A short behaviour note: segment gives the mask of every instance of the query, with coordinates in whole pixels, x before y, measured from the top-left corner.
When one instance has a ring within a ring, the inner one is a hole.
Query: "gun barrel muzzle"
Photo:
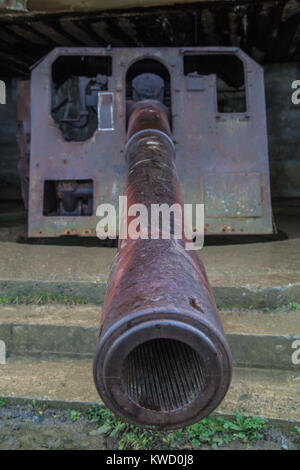
[[[136,239],[129,236],[119,241],[119,249],[113,263],[108,284],[94,364],[94,378],[97,389],[105,404],[116,414],[126,421],[142,427],[172,429],[192,424],[211,413],[223,399],[229,386],[231,377],[231,356],[203,265],[196,252],[185,248],[185,238],[182,227],[182,237],[178,238],[174,235],[183,218],[181,214],[173,217],[171,224],[171,238],[163,238],[164,230],[160,222]],[[128,124],[128,139],[126,149],[127,176],[124,193],[127,197],[128,211],[124,212],[129,227],[133,218],[130,214],[130,207],[136,204],[142,204],[146,207],[150,222],[151,207],[158,204],[177,205],[183,209],[183,200],[175,165],[175,152],[168,117],[163,105],[157,101],[146,100],[138,103],[132,108]]]

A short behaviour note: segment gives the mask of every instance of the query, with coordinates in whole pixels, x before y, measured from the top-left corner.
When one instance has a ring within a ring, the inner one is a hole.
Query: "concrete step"
[[[292,301],[300,303],[300,237],[283,241],[221,246],[205,246],[199,253],[199,257],[203,260],[217,304],[221,308],[227,306],[246,308],[276,307],[287,304]],[[0,242],[0,296],[47,294],[56,295],[73,295],[88,302],[102,303],[111,263],[116,252],[115,248],[78,246],[33,245],[7,242]]]
[[[57,356],[75,358],[92,358],[94,354],[99,325],[101,317],[101,307],[97,305],[78,305],[74,306],[58,304],[38,305],[1,305],[0,310],[0,340],[5,342],[7,355],[37,356]],[[284,310],[264,311],[235,309],[233,310],[220,310],[221,317],[232,352],[234,365],[240,367],[299,370],[299,365],[293,363],[292,356],[295,351],[293,347],[295,341],[300,339],[300,310]]]
[[[10,356],[5,365],[0,365],[0,396],[16,403],[24,398],[31,399],[53,400],[69,404],[76,403],[87,404],[91,402],[101,403],[93,382],[91,361],[87,359],[53,358],[42,358]],[[300,380],[299,372],[293,371],[279,370],[234,368],[232,382],[226,398],[218,408],[218,412],[230,415],[237,409],[246,416],[255,414],[269,418],[300,422],[300,396],[299,392]]]

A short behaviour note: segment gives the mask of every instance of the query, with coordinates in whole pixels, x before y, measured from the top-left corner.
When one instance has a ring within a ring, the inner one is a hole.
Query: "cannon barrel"
[[[94,378],[97,389],[105,404],[116,414],[130,423],[147,428],[172,429],[191,424],[210,414],[224,398],[230,383],[231,375],[231,356],[203,265],[196,252],[185,249],[184,232],[181,239],[172,236],[168,239],[162,238],[163,228],[158,224],[151,239],[150,231],[137,239],[130,237],[119,241],[119,250],[113,262],[107,289],[98,341],[94,361]],[[134,204],[144,204],[151,214],[151,205],[164,203],[170,206],[176,203],[183,207],[183,200],[175,165],[175,152],[167,112],[159,101],[143,100],[131,107],[128,126],[126,153],[127,175],[124,193],[127,197],[128,209]],[[170,232],[175,233],[179,219],[174,217]]]

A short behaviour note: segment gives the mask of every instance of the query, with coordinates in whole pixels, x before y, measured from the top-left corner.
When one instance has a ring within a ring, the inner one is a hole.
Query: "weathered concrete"
[[[50,355],[61,356],[68,356],[81,358],[88,357],[92,357],[96,347],[97,331],[97,327],[84,327],[68,326],[44,325],[0,324],[0,337],[5,342],[7,354],[30,355],[46,356]]]
[[[0,312],[0,338],[5,342],[8,355],[34,356],[38,357],[59,356],[78,358],[93,358],[98,332],[98,327],[101,317],[101,308],[97,306],[64,306],[58,305],[37,306],[25,305],[1,307]],[[292,355],[294,351],[292,345],[295,340],[300,338],[300,310],[264,313],[256,311],[222,311],[221,316],[233,357],[234,366],[298,370],[299,366],[292,363]]]
[[[7,365],[0,365],[0,395],[19,396],[23,396],[35,398],[51,398],[61,400],[89,401],[99,401],[99,397],[93,382],[92,371],[92,365],[90,360],[81,360],[63,359],[59,358],[51,359],[42,358],[38,359],[26,357],[15,357],[7,359]]]
[[[95,352],[96,342],[98,334],[98,328],[94,327],[83,327],[70,326],[70,327],[50,325],[30,325],[0,324],[0,338],[5,342],[7,354],[9,355],[13,354],[21,356],[50,357],[92,358]],[[298,370],[299,366],[292,363],[292,354],[295,350],[291,348],[295,340],[300,340],[300,335],[276,335],[236,334],[226,333],[233,358],[233,365],[243,367],[253,367]]]
[[[262,243],[220,246],[207,246],[198,252],[205,265],[211,285],[216,286],[242,286],[259,288],[292,285],[300,282],[300,238],[268,243]],[[31,245],[1,242],[0,247],[0,279],[5,280],[66,281],[76,282],[81,281],[106,282],[116,249],[99,247],[58,246],[44,245]]]
[[[260,310],[233,309],[234,310],[221,310],[220,313],[223,326],[226,332],[230,332],[232,334],[241,334],[271,335],[276,336],[280,335],[287,336],[300,334],[300,309],[290,310],[288,306],[287,309],[262,311]],[[3,313],[2,308],[1,310],[0,317],[2,317]]]
[[[4,305],[0,305],[0,323],[15,324],[33,324],[46,325],[77,326],[94,327],[99,325],[101,317],[102,307],[98,305],[66,305],[55,303],[56,304],[36,305],[32,304]]]
[[[103,282],[107,281],[108,276],[113,257],[116,253],[116,249],[93,247],[63,246],[37,245],[32,245],[13,243],[0,243],[0,254],[1,258],[0,269],[0,279],[11,280],[59,281],[65,281],[78,282],[82,281]]]
[[[264,66],[265,74],[266,100],[270,164],[271,188],[273,197],[300,197],[300,143],[299,120],[300,104],[297,105],[292,103],[291,98],[292,94],[295,90],[291,88],[293,80],[299,80],[300,74],[300,62],[295,63],[277,64],[269,64]]]
[[[284,286],[259,288],[238,286],[211,286],[218,308],[228,308],[232,307],[243,308],[275,308],[286,305],[290,302],[295,302],[300,303],[300,283]],[[24,280],[0,280],[0,289],[1,297],[9,297],[33,295],[70,295],[83,300],[87,303],[91,303],[102,304],[104,299],[106,287],[106,283],[102,282],[96,282],[82,281],[76,282]]]
[[[90,360],[50,359],[18,358],[9,358],[6,365],[0,367],[0,396],[51,399],[55,400],[85,402],[99,402],[99,398],[93,383],[91,365]],[[279,370],[273,371],[254,369],[234,369],[232,384],[224,401],[218,409],[219,413],[232,414],[237,408],[245,415],[257,414],[271,418],[278,418],[286,420],[300,420],[299,373]]]
[[[245,414],[253,414],[270,417],[279,418],[287,417],[287,419],[299,420],[300,407],[299,380],[300,382],[299,372],[291,373],[286,371],[282,371],[254,369],[234,369],[232,384],[227,395],[218,410],[223,413],[230,413],[231,410],[238,409]]]
[[[214,292],[219,307],[229,306],[259,308],[264,307],[274,307],[292,302],[300,302],[300,238],[296,238],[278,242],[220,246],[206,246],[199,253],[206,267],[209,280]],[[70,295],[82,298],[89,302],[102,303],[112,260],[117,250],[112,248],[65,246],[39,245],[29,245],[14,243],[0,242],[0,296],[12,296],[44,293]]]
[[[17,189],[20,185],[17,165],[18,161],[18,150],[16,138],[17,128],[17,118],[16,95],[16,78],[5,78],[6,92],[6,105],[0,105],[0,147],[1,151],[0,156],[0,199],[4,198],[7,185],[14,188],[15,196],[14,198],[21,196],[20,190]],[[0,70],[0,79],[3,79],[2,75]],[[10,194],[10,198],[12,198],[12,194]]]
[[[160,6],[180,3],[184,0],[174,0],[170,1],[162,0],[143,0],[142,2],[139,0],[100,0],[85,0],[87,1],[78,0],[6,0],[3,6],[0,4],[0,13],[12,14],[13,13],[50,13],[73,12],[90,12],[103,10],[122,9],[147,7]],[[185,3],[200,3],[208,0],[186,0],[185,0]],[[209,0],[212,3],[218,0]],[[224,4],[229,0],[223,0]]]
[[[77,299],[79,298],[87,302],[100,304],[103,303],[106,287],[106,283],[102,282],[82,281],[75,282],[69,281],[60,281],[26,280],[0,280],[0,289],[1,297],[13,297],[23,295],[25,296],[30,295],[38,295],[43,294],[53,296],[65,295],[72,296]]]
[[[233,364],[240,367],[251,368],[255,367],[260,368],[281,369],[299,371],[299,366],[292,363],[292,355],[294,351],[292,347],[295,340],[300,340],[300,335],[295,336],[291,335],[282,336],[282,335],[275,336],[269,335],[258,335],[254,334],[250,335],[240,334],[230,334],[226,334],[233,357]]]
[[[67,305],[56,303],[40,305],[32,304],[0,305],[0,323],[19,324],[57,325],[64,326],[87,326],[94,327],[99,325],[101,317],[102,307],[98,305]],[[226,332],[237,333],[267,335],[285,335],[292,334],[296,335],[300,334],[300,309],[292,309],[288,307],[284,309],[268,310],[266,311],[250,309],[226,309],[220,310],[220,314],[223,326]]]

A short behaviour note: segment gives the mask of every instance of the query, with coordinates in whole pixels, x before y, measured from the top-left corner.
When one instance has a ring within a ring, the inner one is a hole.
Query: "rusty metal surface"
[[[97,222],[95,215],[97,206],[102,202],[111,203],[118,207],[118,196],[122,194],[125,172],[123,153],[126,141],[126,74],[131,65],[142,59],[153,59],[164,66],[170,78],[172,121],[172,133],[176,148],[177,168],[186,203],[204,203],[206,216],[205,230],[207,234],[255,234],[272,232],[264,89],[262,68],[239,49],[218,47],[214,48],[167,48],[133,49],[56,48],[32,71],[31,88],[32,129],[30,183],[29,236],[57,236],[66,234],[94,236]],[[66,141],[51,114],[51,93],[52,87],[51,68],[54,61],[61,56],[109,56],[112,60],[112,74],[108,78],[107,91],[113,93],[114,128],[110,130],[96,130],[90,138],[82,142]],[[245,73],[245,88],[247,107],[245,112],[226,113],[217,111],[216,92],[216,74],[201,75],[201,84],[191,86],[183,72],[183,58],[190,55],[223,56],[233,55],[242,61]],[[93,217],[43,217],[43,193],[45,180],[93,180],[94,208]]]
[[[185,250],[184,239],[161,239],[131,239],[129,234],[128,238],[119,242],[119,251],[113,263],[106,296],[99,339],[94,361],[94,377],[97,388],[106,405],[125,420],[143,427],[170,429],[193,423],[212,412],[224,397],[229,386],[231,375],[231,357],[203,265],[195,252]],[[160,103],[144,101],[131,114],[128,129],[128,142],[125,156],[127,163],[127,176],[124,194],[128,197],[128,207],[137,203],[144,203],[148,209],[154,203],[184,204],[176,170],[174,147],[169,137],[171,133],[166,115]],[[147,121],[150,129],[146,129]]]
[[[205,230],[207,234],[259,234],[272,232],[272,225],[263,72],[262,68],[238,48],[209,47],[205,48],[134,48],[127,49],[75,48],[56,48],[32,70],[31,85],[32,132],[31,149],[29,223],[29,237],[48,237],[69,234],[94,237],[97,220],[95,215],[97,206],[103,202],[113,204],[118,208],[118,197],[122,193],[125,179],[124,150],[126,139],[126,74],[130,66],[142,60],[153,60],[165,69],[169,82],[172,134],[176,149],[176,164],[186,203],[205,203]],[[91,57],[110,57],[112,61],[112,73],[108,76],[107,93],[113,93],[113,130],[95,130],[91,137],[81,142],[66,141],[51,114],[52,65],[60,56]],[[184,75],[183,60],[190,56],[217,57],[220,63],[229,56],[234,56],[242,62],[244,68],[246,107],[244,112],[218,112],[215,74],[200,75],[192,74]],[[45,180],[93,180],[93,216],[81,217],[43,217],[43,193]]]
[[[19,151],[19,158],[18,167],[20,178],[23,201],[26,209],[28,209],[29,185],[29,171],[30,149],[30,136],[31,132],[30,127],[30,80],[19,81],[17,85],[17,109],[18,121],[17,140]]]

